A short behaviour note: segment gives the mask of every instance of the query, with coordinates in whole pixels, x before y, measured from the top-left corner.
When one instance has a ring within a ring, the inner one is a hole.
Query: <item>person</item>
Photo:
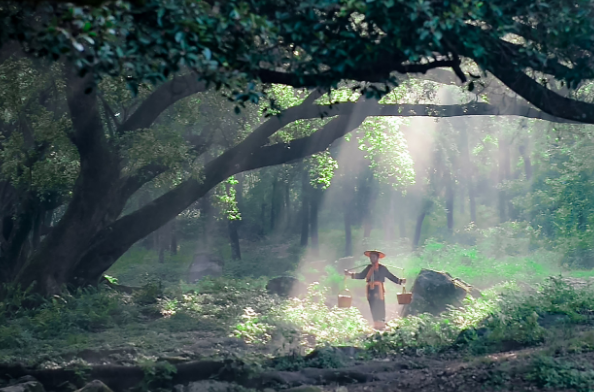
[[[366,289],[368,302],[369,302],[374,324],[375,330],[383,330],[385,326],[386,311],[385,306],[385,294],[384,283],[386,278],[397,284],[401,285],[406,283],[406,279],[401,279],[392,274],[385,266],[379,263],[379,259],[385,258],[385,254],[376,250],[364,252],[364,255],[370,258],[370,264],[362,271],[358,273],[345,270],[345,275],[349,276],[354,279],[366,279],[367,283]]]

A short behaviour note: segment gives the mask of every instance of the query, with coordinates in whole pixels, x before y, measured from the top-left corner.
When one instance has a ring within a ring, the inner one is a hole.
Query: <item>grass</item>
[[[36,309],[23,309],[20,305],[29,295],[11,287],[11,295],[0,304],[0,362],[21,362],[56,366],[74,361],[73,354],[82,350],[120,350],[112,360],[122,363],[141,363],[169,356],[182,356],[186,358],[237,355],[241,356],[302,354],[320,347],[350,345],[365,349],[367,353],[380,356],[404,353],[432,353],[456,349],[475,355],[504,349],[543,345],[551,348],[550,358],[561,352],[587,351],[594,349],[594,335],[565,336],[560,342],[559,331],[569,331],[591,322],[594,314],[594,294],[586,287],[576,289],[557,279],[544,279],[562,273],[566,276],[591,277],[592,271],[564,271],[557,266],[561,256],[550,251],[530,250],[528,234],[518,235],[517,228],[479,234],[483,236],[473,247],[429,242],[417,252],[407,252],[405,244],[383,243],[376,237],[360,247],[382,248],[388,255],[385,264],[400,277],[399,267],[404,268],[404,276],[412,281],[422,267],[443,270],[483,289],[483,297],[476,299],[468,298],[463,308],[452,308],[440,316],[425,315],[391,320],[385,333],[374,333],[358,309],[327,308],[325,300],[342,288],[343,276],[329,255],[334,254],[331,238],[338,238],[335,232],[322,233],[319,259],[331,260],[307,264],[315,271],[299,270],[300,261],[311,259],[292,242],[281,246],[270,242],[260,248],[245,246],[243,261],[226,263],[224,277],[204,280],[195,285],[185,283],[184,275],[193,258],[193,247],[183,243],[180,252],[160,265],[156,253],[135,247],[107,273],[122,284],[143,287],[132,295],[121,294],[106,288],[83,290],[49,299]],[[300,299],[283,300],[266,295],[265,286],[268,277],[298,272],[314,272],[318,282],[310,285],[308,295]],[[533,383],[556,387],[572,385],[576,388],[589,381],[590,372],[573,367],[556,367],[555,363],[535,362],[531,375]],[[349,281],[349,289],[357,296],[363,296],[363,281]],[[552,380],[544,378],[546,365],[556,369],[558,377]],[[395,303],[397,290],[388,286],[388,304]],[[246,347],[232,346],[228,337],[244,340]],[[361,256],[354,264],[365,264],[366,260]],[[294,360],[285,366],[297,366]]]

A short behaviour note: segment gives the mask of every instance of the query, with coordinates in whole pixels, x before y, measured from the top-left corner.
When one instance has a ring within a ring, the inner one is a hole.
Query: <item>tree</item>
[[[320,160],[333,142],[361,126],[368,117],[394,117],[411,115],[437,117],[504,114],[565,121],[521,105],[501,109],[490,104],[473,102],[457,105],[399,104],[361,97],[337,105],[318,101],[324,94],[318,90],[307,92],[279,87],[266,90],[269,96],[278,98],[277,106],[247,105],[241,118],[233,114],[233,105],[220,105],[220,99],[206,93],[207,87],[191,73],[176,76],[156,88],[144,85],[134,97],[125,90],[123,78],[104,78],[97,86],[92,71],[81,77],[73,63],[51,65],[53,72],[48,73],[48,89],[22,88],[31,85],[31,73],[47,71],[47,62],[12,57],[1,64],[4,72],[14,72],[17,78],[6,76],[6,80],[19,82],[19,87],[8,89],[18,98],[4,101],[13,105],[3,128],[4,137],[2,163],[7,188],[14,196],[3,212],[3,237],[1,261],[4,280],[28,286],[34,282],[39,293],[48,294],[57,293],[63,284],[83,285],[96,283],[104,272],[133,244],[169,222],[233,175],[246,171],[295,161],[314,155]],[[167,183],[169,187],[161,187],[160,196],[134,210],[127,208],[136,193],[150,182]],[[51,226],[43,229],[41,223],[58,206],[62,211]],[[63,176],[43,176],[48,167],[62,171]],[[32,178],[41,180],[51,177],[57,184],[36,183]],[[199,108],[218,115],[202,117]],[[283,103],[283,99],[292,95],[293,99]],[[273,115],[265,118],[264,109]]]
[[[142,2],[113,2],[90,8],[82,8],[60,3],[17,5],[6,1],[0,10],[3,23],[0,41],[4,58],[17,51],[59,59],[63,53],[80,68],[93,72],[95,76],[125,74],[130,86],[135,89],[143,82],[160,83],[183,67],[193,71],[203,80],[236,87],[233,97],[240,102],[255,101],[262,97],[255,81],[303,87],[329,88],[344,80],[368,82],[360,86],[363,92],[378,95],[383,93],[376,83],[398,84],[395,74],[423,73],[436,68],[451,68],[463,84],[479,70],[465,61],[474,62],[481,70],[491,73],[516,94],[548,114],[573,121],[594,123],[593,105],[580,100],[579,94],[562,96],[563,90],[572,91],[593,77],[593,71],[589,61],[594,34],[591,1],[579,0],[570,7],[562,0],[535,2],[526,0],[516,1],[512,6],[506,1],[455,0],[444,3],[426,1],[414,4],[404,0],[367,1],[357,0],[346,3],[338,0],[317,1],[269,0],[189,1],[163,2],[159,0],[146,0]],[[467,86],[472,90],[478,83],[472,80]]]

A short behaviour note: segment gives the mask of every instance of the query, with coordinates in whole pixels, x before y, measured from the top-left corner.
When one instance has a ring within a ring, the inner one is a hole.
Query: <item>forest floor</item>
[[[556,284],[545,297],[539,294],[502,311],[497,321],[486,324],[492,337],[479,336],[462,343],[456,338],[461,328],[449,329],[443,318],[392,320],[389,331],[383,334],[367,334],[351,341],[353,347],[340,341],[329,345],[321,344],[313,351],[296,353],[294,344],[303,345],[304,340],[290,341],[286,333],[270,333],[266,341],[256,342],[255,337],[266,337],[264,318],[258,323],[243,322],[233,328],[222,309],[227,309],[231,302],[218,302],[216,308],[205,309],[216,298],[204,293],[197,298],[208,297],[207,301],[192,300],[193,305],[201,304],[201,317],[190,317],[190,313],[166,314],[172,303],[147,301],[146,294],[131,296],[116,296],[105,290],[85,294],[49,304],[43,309],[12,319],[0,328],[0,376],[8,385],[23,376],[31,376],[40,381],[47,391],[72,391],[97,378],[117,392],[132,389],[141,391],[174,390],[178,392],[220,392],[273,391],[313,392],[414,391],[537,391],[594,391],[594,296],[587,290]],[[103,319],[108,313],[116,324],[97,324],[84,332],[80,327]],[[96,308],[98,320],[80,319],[91,308]],[[255,289],[247,301],[259,307]],[[312,303],[303,313],[318,311],[330,314],[333,310],[315,310]],[[10,326],[21,329],[19,334],[8,335]],[[116,306],[106,313],[100,313],[102,307]],[[65,330],[51,330],[60,322]],[[245,289],[238,289],[236,296],[246,295]],[[77,303],[76,307],[65,308],[66,303]],[[453,313],[445,316],[452,320],[457,316]],[[239,303],[235,313],[246,303]],[[534,319],[532,313],[541,312]]]
[[[163,265],[156,256],[138,249],[111,273],[123,284],[140,287],[128,293],[106,287],[70,293],[48,299],[32,310],[20,307],[28,294],[16,291],[0,305],[0,388],[24,381],[21,376],[32,376],[44,385],[46,391],[71,392],[93,380],[100,380],[116,392],[133,391],[220,392],[273,391],[310,392],[429,391],[594,391],[594,292],[586,279],[593,271],[569,271],[563,275],[581,278],[545,281],[547,276],[557,275],[554,257],[533,254],[497,259],[456,247],[427,247],[422,254],[398,259],[398,266],[405,267],[411,283],[421,267],[445,270],[483,289],[483,298],[469,299],[463,308],[450,310],[442,315],[399,318],[400,307],[393,302],[387,304],[390,321],[384,334],[373,333],[368,323],[369,313],[360,282],[349,282],[354,307],[347,310],[335,308],[337,283],[342,283],[341,269],[320,264],[319,283],[301,300],[284,300],[266,295],[266,279],[236,278],[207,279],[194,286],[179,281],[192,261],[193,252],[181,253]],[[250,276],[271,253],[269,249],[228,268],[230,276]],[[290,256],[276,260],[269,274],[279,275],[300,258],[286,247],[277,251]],[[163,285],[150,277],[150,272],[164,279]],[[9,392],[34,392],[17,388]],[[395,297],[392,287],[388,295]]]
[[[239,340],[201,332],[170,336],[169,343],[177,339],[178,348],[170,348],[168,355],[161,355],[159,360],[177,367],[169,386],[147,386],[148,390],[164,390],[218,392],[235,392],[253,390],[307,392],[420,391],[434,392],[441,391],[474,392],[478,390],[491,391],[591,391],[594,386],[594,372],[591,367],[594,362],[594,337],[592,326],[553,329],[555,338],[535,347],[524,348],[520,346],[490,354],[480,354],[446,349],[439,353],[403,353],[377,357],[355,358],[364,351],[343,348],[333,350],[332,359],[326,354],[327,368],[318,361],[313,368],[302,363],[291,370],[279,370],[271,364],[245,373],[246,359],[256,352]],[[87,380],[99,379],[117,392],[132,386],[126,379],[141,382],[148,375],[138,356],[143,350],[145,355],[151,351],[143,347],[138,349],[129,348],[89,349],[61,356],[65,360],[71,359],[69,365],[36,367],[34,371],[2,365],[3,375],[12,372],[12,377],[31,376],[41,381],[47,390],[75,390],[76,383],[61,369],[75,369],[74,364],[84,361]],[[230,362],[203,359],[216,352],[218,357],[235,358],[240,361]],[[162,350],[155,349],[154,354]]]

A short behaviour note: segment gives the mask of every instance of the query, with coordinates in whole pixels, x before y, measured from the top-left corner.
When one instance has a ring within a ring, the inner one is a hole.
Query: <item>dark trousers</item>
[[[374,323],[375,322],[385,322],[386,314],[385,304],[385,300],[380,299],[380,288],[376,287],[375,289],[371,290],[368,289],[368,300],[370,307]]]

